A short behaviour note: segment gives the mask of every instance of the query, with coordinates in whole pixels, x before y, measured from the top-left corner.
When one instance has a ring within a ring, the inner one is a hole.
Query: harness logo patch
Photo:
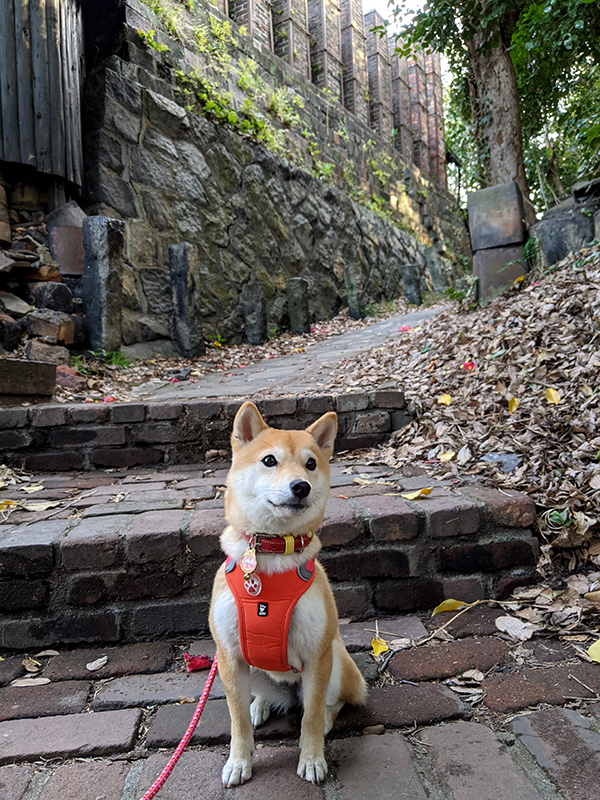
[[[259,602],[257,611],[259,617],[267,617],[268,615],[268,603],[264,602]]]

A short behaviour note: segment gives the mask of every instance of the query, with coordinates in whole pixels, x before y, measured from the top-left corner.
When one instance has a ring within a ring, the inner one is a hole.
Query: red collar
[[[257,553],[269,554],[290,554],[294,552],[303,552],[313,540],[313,531],[299,536],[294,536],[290,534],[283,536],[271,536],[259,533],[255,534],[241,533],[242,537],[251,548],[253,546]]]

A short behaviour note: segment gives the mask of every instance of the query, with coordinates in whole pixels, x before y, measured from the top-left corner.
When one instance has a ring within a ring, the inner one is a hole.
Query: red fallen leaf
[[[407,325],[403,325],[398,328],[398,331],[401,332],[407,331],[411,330],[411,326]]]
[[[116,398],[112,396],[105,396],[102,402],[105,403],[115,402],[116,400]]]
[[[183,658],[185,662],[187,672],[191,672],[209,668],[212,663],[212,658],[207,655],[199,655],[193,656],[187,653],[183,653]]]
[[[270,354],[266,357],[269,359],[271,359],[275,357],[273,354]]]
[[[179,379],[175,377],[174,377],[170,379],[170,382],[179,382]]]
[[[473,361],[467,361],[462,363],[461,368],[469,371],[474,369],[475,365]]]
[[[336,496],[340,499],[348,499],[348,496],[347,496],[340,494]]]

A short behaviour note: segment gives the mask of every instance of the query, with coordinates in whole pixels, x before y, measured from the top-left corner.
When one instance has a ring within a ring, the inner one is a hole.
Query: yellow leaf
[[[600,663],[600,639],[599,639],[589,647],[587,651],[587,655],[596,663]]]
[[[470,604],[460,601],[453,599],[446,599],[433,610],[432,617],[439,613],[454,611],[459,609]]]
[[[38,485],[26,486],[20,487],[20,490],[26,493],[34,493],[43,490],[45,487],[42,484]]]
[[[580,387],[580,393],[584,395],[586,397],[590,397],[593,395],[593,391],[592,387],[586,384],[585,384]]]
[[[372,645],[374,655],[377,659],[382,653],[388,652],[389,648],[386,642],[378,636],[373,638],[371,643]]]
[[[452,401],[452,397],[448,394],[442,394],[438,399],[438,404],[442,404],[448,406],[450,405]]]
[[[518,409],[519,405],[519,400],[515,397],[511,397],[508,406],[509,413],[512,414]]]
[[[37,511],[44,511],[50,508],[55,507],[60,505],[64,501],[59,500],[57,501],[44,501],[23,503],[22,507],[23,509],[34,512]]]
[[[513,280],[513,285],[517,285],[523,281],[524,280],[524,276],[519,276]]]
[[[13,508],[17,506],[17,502],[10,500],[2,500],[4,501],[0,501],[0,512]]]
[[[441,463],[445,463],[450,461],[454,459],[456,456],[456,452],[454,451],[447,451],[440,454],[439,459]]]
[[[428,496],[433,491],[433,487],[427,487],[405,494],[401,494],[400,496],[408,500],[414,500],[420,497],[424,496]]]
[[[548,403],[555,405],[559,404],[561,401],[561,397],[560,393],[556,390],[551,388],[546,388],[546,399]]]

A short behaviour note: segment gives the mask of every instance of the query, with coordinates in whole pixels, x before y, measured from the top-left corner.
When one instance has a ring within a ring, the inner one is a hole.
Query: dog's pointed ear
[[[231,439],[232,451],[252,442],[260,432],[268,427],[255,404],[251,402],[245,402],[238,411],[234,420],[233,429]]]
[[[333,451],[334,442],[337,432],[337,415],[333,412],[328,412],[307,428],[306,431],[313,436],[320,448],[331,455]]]

